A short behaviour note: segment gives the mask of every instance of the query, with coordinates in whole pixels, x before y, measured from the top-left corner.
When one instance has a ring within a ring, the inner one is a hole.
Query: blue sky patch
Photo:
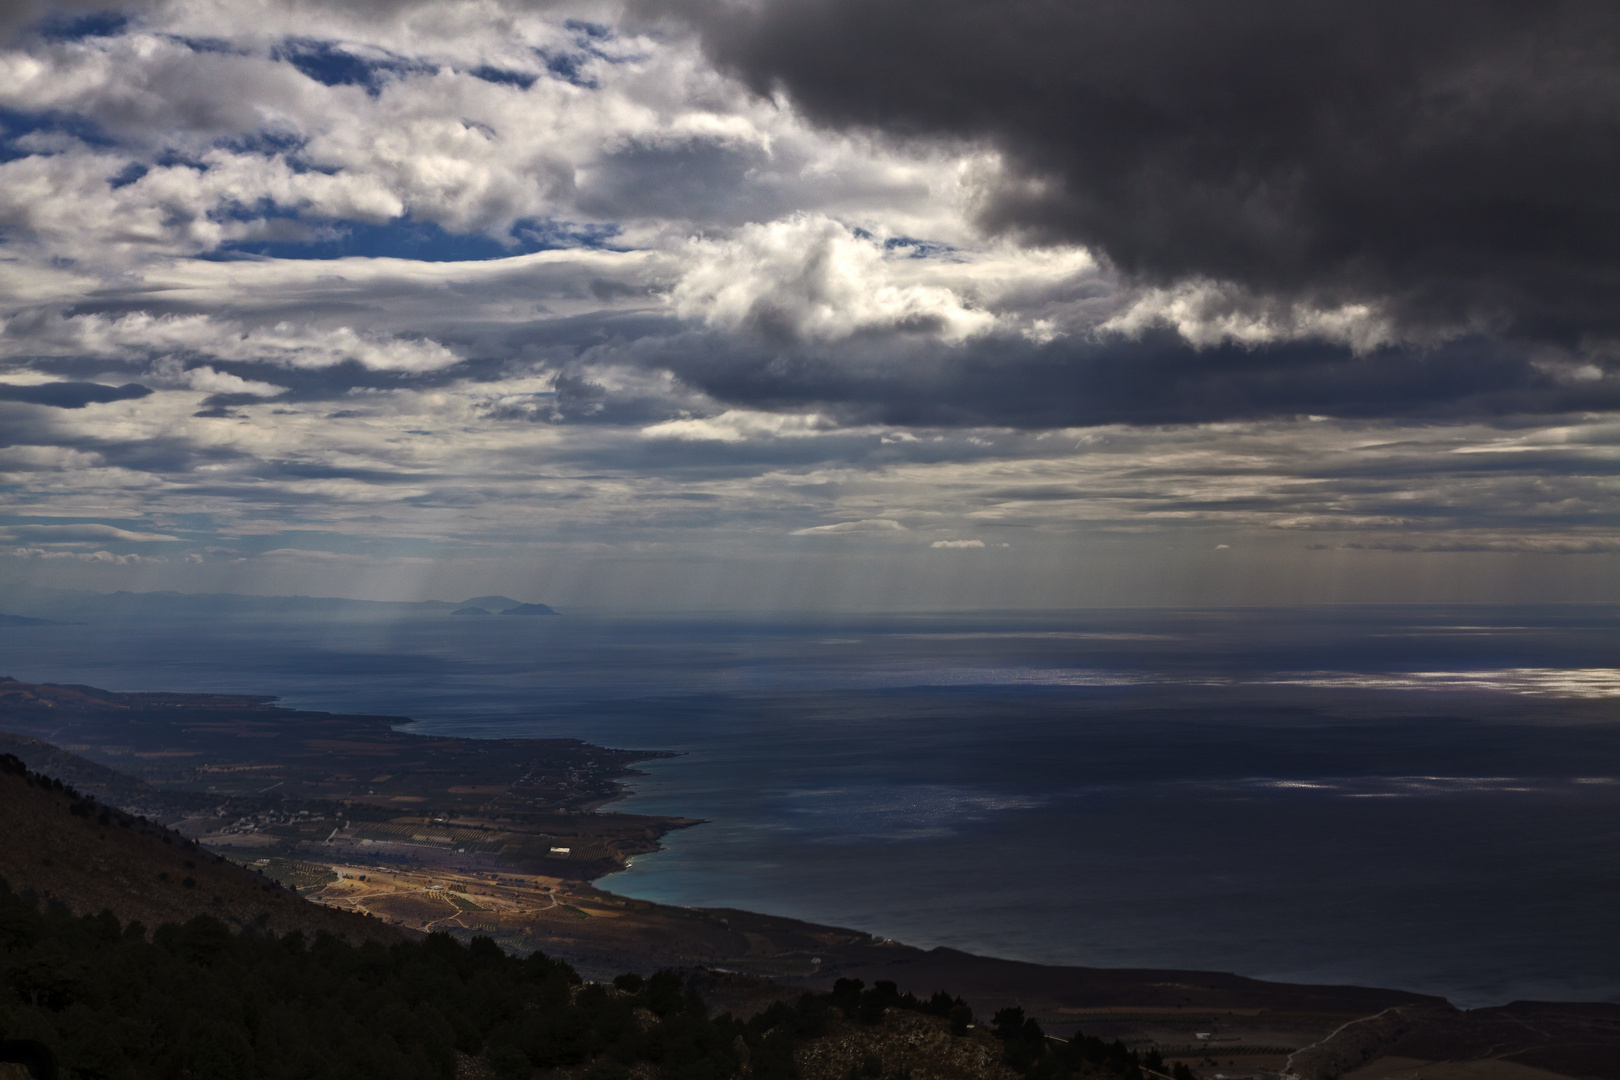
[[[351,51],[336,42],[292,38],[285,40],[272,51],[272,59],[290,63],[305,76],[326,86],[351,85],[362,86],[372,95],[378,94],[383,82],[392,76],[430,73],[437,70],[435,65],[379,52],[362,55]]]
[[[233,200],[222,203],[209,211],[208,219],[218,222],[230,221],[237,222],[246,222],[266,220],[297,220],[297,208],[277,205],[266,196],[251,202]]]
[[[163,168],[173,168],[180,167],[189,168],[201,173],[205,173],[211,170],[212,165],[204,160],[189,156],[174,148],[166,148],[156,155],[153,160],[153,166]]]
[[[483,261],[560,248],[601,246],[619,232],[617,225],[564,223],[526,220],[514,225],[507,244],[483,234],[455,234],[433,223],[413,221],[406,217],[386,224],[346,221],[323,224],[320,239],[240,241],[222,246],[213,258],[256,256],[290,259],[334,259],[348,257],[382,257],[434,262]],[[237,219],[290,216],[287,212],[268,208],[237,208],[233,215]]]
[[[24,112],[0,108],[0,163],[34,155],[40,151],[16,145],[18,140],[32,134],[65,134],[92,146],[105,148],[117,145],[104,134],[95,122],[84,117],[72,114],[52,112]]]
[[[532,73],[503,69],[485,65],[468,70],[467,74],[487,82],[504,85],[511,85],[527,90],[537,81],[538,76]]]
[[[147,165],[137,162],[132,162],[108,179],[109,186],[114,189],[124,187],[136,182],[146,175],[149,170]]]
[[[911,258],[926,258],[949,254],[957,250],[953,245],[928,241],[906,236],[897,236],[885,240],[883,245],[886,250],[891,251],[909,247]]]
[[[573,32],[579,37],[586,39],[601,41],[611,40],[614,36],[612,28],[603,24],[595,23],[579,19],[569,18],[564,23],[565,28]]]
[[[894,252],[910,248],[908,257],[918,259],[951,254],[957,250],[954,246],[907,236],[897,236],[884,239],[882,246],[887,252]],[[856,226],[851,228],[852,235],[859,239],[870,241],[876,241],[876,235],[864,228]]]
[[[578,247],[597,248],[606,246],[621,232],[620,227],[614,223],[579,223],[548,221],[524,220],[514,224],[512,232],[515,237],[532,246],[532,250],[549,250]]]
[[[114,11],[103,11],[76,16],[58,15],[50,16],[38,24],[38,34],[47,40],[60,41],[72,41],[98,37],[108,37],[120,35],[128,28],[129,20],[124,14]]]
[[[543,60],[547,70],[553,77],[579,87],[589,89],[598,89],[598,83],[582,74],[582,66],[589,61],[590,57],[579,53],[552,52],[536,48],[535,53]]]
[[[245,49],[235,45],[224,39],[166,34],[162,36],[168,40],[184,45],[193,52],[226,55],[246,56],[251,54]]]
[[[584,75],[584,66],[594,59],[612,64],[623,62],[601,51],[599,43],[612,40],[616,35],[610,27],[577,19],[565,21],[565,27],[573,33],[576,47],[573,51],[551,50],[540,48],[534,50],[546,66],[547,71],[554,77],[581,88],[598,89],[600,84]]]
[[[237,153],[256,153],[268,155],[280,154],[285,155],[303,148],[308,140],[302,133],[262,129],[256,132],[215,141],[214,146]]]

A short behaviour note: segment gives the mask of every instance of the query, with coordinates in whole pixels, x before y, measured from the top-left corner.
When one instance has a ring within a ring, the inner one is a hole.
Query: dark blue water
[[[1620,666],[1614,608],[1325,609],[1261,612],[1137,612],[799,621],[627,620],[147,623],[0,631],[6,674],[121,688],[274,692],[296,706],[411,715],[420,729],[475,735],[572,735],[605,744],[683,750],[683,756],[651,763],[618,809],[708,818],[604,885],[619,892],[680,904],[737,906],[859,928],[901,940],[1031,960],[1109,966],[1203,967],[1277,979],[1390,985],[1441,994],[1464,1006],[1529,998],[1620,999]]]

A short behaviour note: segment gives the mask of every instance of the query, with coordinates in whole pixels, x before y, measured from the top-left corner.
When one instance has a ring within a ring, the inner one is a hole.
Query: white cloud
[[[1400,340],[1392,320],[1372,304],[1355,303],[1324,307],[1304,301],[1290,301],[1261,297],[1221,282],[1198,281],[1144,291],[1125,308],[1096,325],[1100,333],[1137,337],[1155,326],[1169,326],[1195,347],[1203,348],[1229,343],[1251,347],[1307,338],[1339,343],[1363,353]]]
[[[837,430],[837,425],[829,419],[818,414],[801,415],[738,410],[727,410],[713,417],[676,419],[644,427],[640,430],[644,437],[729,443],[737,443],[760,438],[804,438]]]
[[[39,548],[14,548],[10,553],[13,557],[25,559],[54,560],[67,560],[116,566],[136,566],[144,564],[158,564],[167,563],[167,559],[132,554],[120,555],[104,550],[85,552],[52,551]]]
[[[263,397],[277,396],[286,392],[286,388],[265,382],[245,379],[229,373],[219,372],[205,365],[186,372],[186,381],[189,388],[212,394],[242,394]]]
[[[87,523],[83,524],[48,525],[14,525],[0,530],[8,539],[38,542],[67,543],[120,541],[125,542],[145,542],[174,541],[178,539],[171,535],[127,530],[113,526]]]
[[[138,313],[120,316],[82,315],[31,321],[26,328],[8,326],[10,340],[0,347],[11,353],[31,352],[38,356],[42,346],[63,354],[127,357],[132,350],[170,361],[168,367],[158,364],[157,374],[178,373],[172,358],[176,355],[205,356],[216,360],[266,364],[295,369],[320,369],[351,361],[373,371],[426,372],[440,370],[460,362],[460,357],[443,345],[428,338],[359,331],[349,326],[324,327],[287,319],[267,326],[250,326],[233,319],[202,315],[160,316]],[[280,386],[243,379],[203,366],[183,376],[190,387],[217,393],[249,393],[268,397],[281,392]]]
[[[805,528],[793,531],[790,535],[799,536],[822,535],[875,534],[890,534],[906,531],[906,527],[897,520],[878,518],[839,522],[832,524]]]
[[[699,319],[711,326],[818,340],[835,340],[866,331],[913,331],[956,343],[989,330],[997,324],[994,314],[971,308],[950,288],[907,280],[910,260],[885,253],[881,243],[823,215],[797,214],[778,222],[743,227],[732,240],[694,240],[688,265],[670,299],[682,318]]]
[[[930,547],[934,549],[982,549],[987,547],[982,540],[970,539],[968,540],[939,540],[931,543]]]
[[[78,114],[115,139],[117,147],[91,146],[69,131],[30,135],[36,149],[55,151],[0,166],[0,219],[15,236],[102,261],[204,251],[231,241],[297,234],[298,222],[411,220],[503,238],[521,220],[606,221],[650,242],[689,231],[685,221],[733,220],[742,209],[760,219],[806,204],[870,218],[874,209],[908,232],[962,231],[961,216],[950,202],[961,189],[959,156],[929,152],[898,154],[864,139],[823,133],[712,69],[691,37],[616,33],[582,45],[561,14],[490,3],[457,4],[452,15],[426,6],[376,19],[361,12],[268,2],[249,5],[168,4],[147,15],[136,33],[0,49],[0,105],[24,113]],[[288,38],[317,42],[359,60],[400,65],[373,87],[319,84],[276,53]],[[682,192],[633,170],[714,152],[747,160],[748,178],[725,171]],[[476,77],[488,67],[533,81],[526,87]],[[146,175],[116,188],[107,182],[129,165],[147,166]],[[575,82],[548,70],[546,57],[567,57]],[[186,38],[222,40],[227,49],[192,49]]]

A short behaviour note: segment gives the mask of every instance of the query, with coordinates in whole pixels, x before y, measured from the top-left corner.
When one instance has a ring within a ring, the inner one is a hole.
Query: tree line
[[[109,912],[85,917],[0,881],[0,1055],[24,1062],[40,1077],[70,1076],[93,1080],[370,1080],[453,1080],[459,1055],[483,1056],[506,1080],[525,1080],[538,1069],[582,1068],[583,1080],[628,1080],[634,1066],[650,1064],[664,1080],[798,1080],[794,1051],[803,1041],[822,1035],[837,1012],[861,1024],[877,1024],[889,1008],[944,1017],[963,1036],[974,1018],[963,999],[940,991],[927,999],[899,993],[894,983],[839,980],[831,993],[805,993],[795,1002],[780,1002],[749,1020],[714,1014],[676,971],[621,975],[610,984],[586,982],[566,963],[535,952],[522,958],[506,954],[487,936],[463,944],[444,933],[386,946],[372,941],[355,947],[334,936],[235,932],[208,914],[149,931],[138,922],[123,924]],[[1138,1060],[1124,1045],[1078,1036],[1066,1043],[1047,1039],[1037,1023],[1013,1008],[997,1014],[992,1028],[1003,1044],[1006,1061],[1033,1080],[1065,1080],[1075,1074],[1101,1071],[1141,1080]]]

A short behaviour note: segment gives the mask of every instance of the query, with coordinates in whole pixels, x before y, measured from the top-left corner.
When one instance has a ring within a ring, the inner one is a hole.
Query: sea
[[[1390,607],[772,616],[345,617],[302,614],[93,619],[74,625],[0,626],[0,675],[118,689],[265,693],[300,708],[396,715],[408,730],[476,737],[576,737],[596,744],[676,752],[643,764],[608,811],[702,818],[600,885],[617,893],[675,904],[736,907],[858,929],[907,943],[1059,965],[1223,970],[1266,979],[1394,987],[1444,996],[1466,1008],[1526,999],[1620,1001],[1620,608],[1592,607]]]

